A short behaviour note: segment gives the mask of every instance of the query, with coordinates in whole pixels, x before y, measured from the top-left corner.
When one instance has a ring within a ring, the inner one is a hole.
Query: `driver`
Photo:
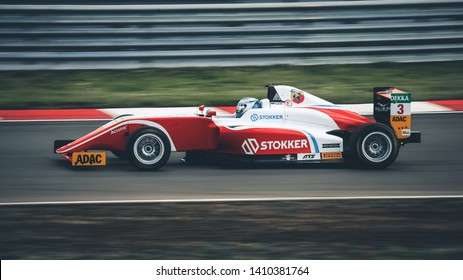
[[[250,97],[245,97],[247,98],[242,98],[238,103],[237,107],[236,108],[236,118],[240,118],[244,113],[251,109],[256,108],[262,108],[261,102],[258,99]]]

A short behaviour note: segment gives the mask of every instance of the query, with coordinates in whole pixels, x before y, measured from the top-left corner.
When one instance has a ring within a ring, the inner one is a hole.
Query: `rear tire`
[[[140,170],[156,170],[162,167],[169,159],[171,151],[171,146],[168,137],[160,130],[153,128],[141,128],[133,133],[128,140],[126,146],[126,154],[129,161],[133,166]]]
[[[398,156],[399,148],[399,143],[395,134],[391,128],[381,123],[370,123],[359,127],[353,134],[350,141],[349,150],[355,164],[367,169],[382,169],[386,168],[392,164]]]

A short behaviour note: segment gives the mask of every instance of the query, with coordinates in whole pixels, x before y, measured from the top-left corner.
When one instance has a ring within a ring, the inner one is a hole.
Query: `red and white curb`
[[[94,120],[109,120],[124,114],[143,115],[156,115],[160,116],[175,115],[191,115],[197,112],[198,107],[170,107],[168,108],[124,108],[102,109],[43,109],[21,110],[0,110],[0,122],[11,121],[71,121]],[[446,113],[459,112],[463,112],[463,99],[459,100],[447,100],[425,101],[412,102],[412,114]],[[353,111],[362,115],[373,115],[373,106],[370,102],[365,104],[354,104],[338,105],[344,108]],[[215,109],[223,113],[232,113],[235,107],[228,106],[226,107],[215,107]]]

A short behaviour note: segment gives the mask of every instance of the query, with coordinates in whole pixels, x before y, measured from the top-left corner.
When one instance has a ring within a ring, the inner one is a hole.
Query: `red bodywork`
[[[316,107],[314,106],[310,108],[324,113],[329,116],[334,120],[341,130],[355,130],[360,126],[364,124],[374,122],[374,121],[368,118],[347,110],[335,110],[326,108]]]
[[[218,127],[211,118],[202,116],[173,116],[171,117],[126,117],[115,120],[76,140],[56,150],[56,152],[71,160],[72,153],[89,150],[105,150],[123,152],[129,136],[142,127],[152,127],[160,130],[166,134],[170,141],[173,151],[188,151],[193,150],[212,151],[229,154],[255,154],[263,155],[297,153],[312,153],[317,152],[318,147],[307,131],[282,128],[267,128],[251,127],[243,129],[235,129],[225,126]],[[307,108],[317,110],[329,116],[341,130],[354,130],[361,125],[373,121],[367,118],[346,110],[315,107]],[[260,145],[252,146],[254,141]]]
[[[231,154],[243,154],[243,150],[247,154],[255,154],[264,155],[293,153],[296,148],[299,153],[312,153],[311,147],[306,135],[300,131],[280,128],[275,128],[271,130],[264,128],[251,128],[244,130],[233,130],[226,127],[221,127],[220,130],[221,137],[219,146],[216,148],[219,152]],[[251,138],[256,143],[265,143],[264,148],[260,145],[253,146],[253,142],[249,142]]]
[[[61,154],[69,160],[73,152],[88,150],[97,150],[124,151],[128,136],[139,128],[147,126],[164,129],[171,142],[173,150],[179,151],[194,150],[211,150],[216,148],[219,137],[219,129],[210,118],[192,116],[190,117],[165,117],[159,118],[155,117],[139,118],[135,117],[125,118],[123,120],[111,122],[80,138],[56,150],[56,152]]]

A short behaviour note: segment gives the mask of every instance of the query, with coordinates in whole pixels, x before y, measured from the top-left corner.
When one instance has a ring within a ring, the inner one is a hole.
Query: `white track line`
[[[424,195],[422,196],[345,196],[331,197],[327,196],[323,197],[299,197],[253,198],[226,198],[222,199],[218,198],[204,199],[170,199],[148,200],[118,200],[86,201],[61,201],[39,202],[6,202],[0,203],[0,206],[18,206],[47,205],[68,205],[91,204],[125,204],[148,203],[203,203],[226,202],[249,202],[272,201],[311,201],[334,200],[391,200],[398,199],[396,200],[411,199],[459,199],[463,198],[463,195],[432,195],[428,196]]]

